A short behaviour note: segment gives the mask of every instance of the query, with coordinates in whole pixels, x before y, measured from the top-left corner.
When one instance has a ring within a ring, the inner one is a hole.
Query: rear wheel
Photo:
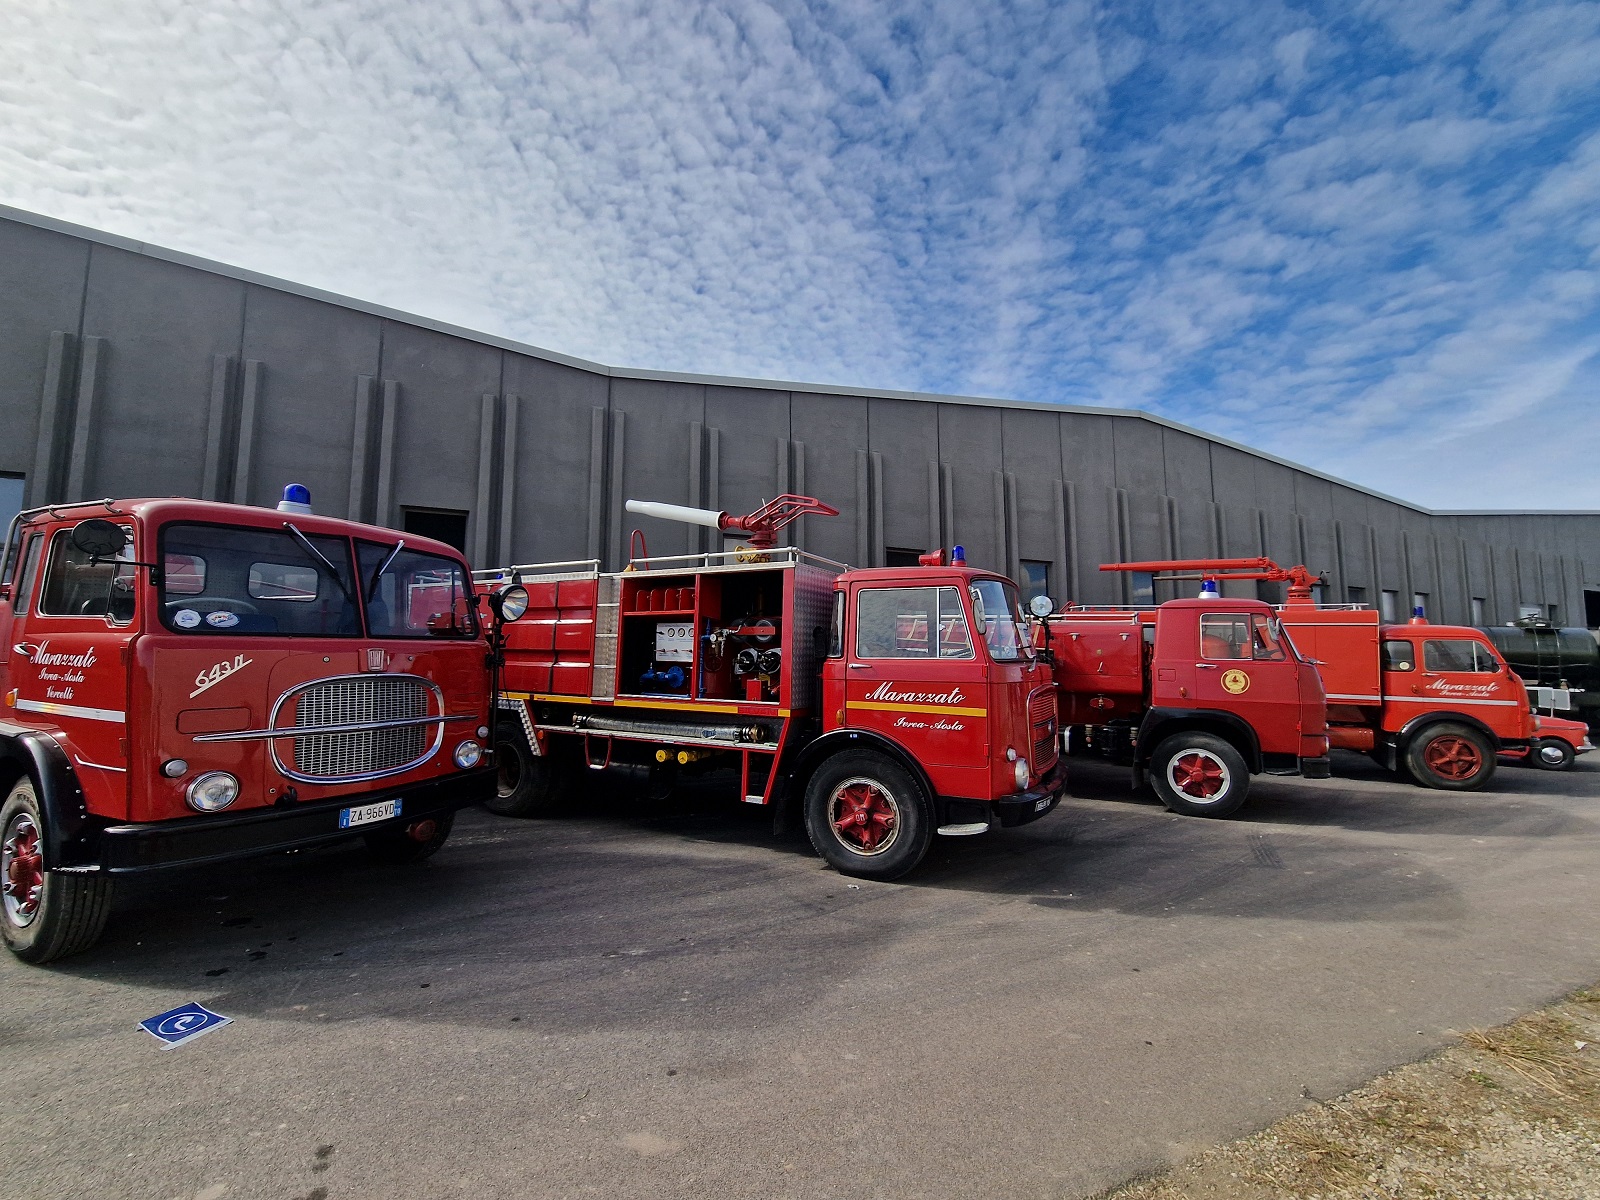
[[[44,820],[32,781],[25,779],[15,784],[0,810],[0,933],[9,949],[24,961],[40,964],[85,950],[100,937],[110,910],[111,881],[98,873],[77,874],[44,869]]]
[[[1576,753],[1571,744],[1560,738],[1544,738],[1534,742],[1527,760],[1530,765],[1546,770],[1561,771],[1569,769],[1575,761]]]
[[[1444,790],[1476,790],[1485,786],[1494,775],[1497,760],[1482,734],[1467,726],[1446,722],[1427,727],[1411,739],[1402,758],[1407,771],[1420,786]]]
[[[873,751],[846,751],[824,762],[809,781],[805,794],[805,823],[812,845],[827,863],[845,874],[888,881],[903,876],[919,864],[931,845],[935,827],[931,806],[920,785],[907,770],[887,756]]]
[[[1243,758],[1231,744],[1213,735],[1194,732],[1176,734],[1163,740],[1154,751],[1148,772],[1154,790],[1169,810],[1186,815],[1221,817],[1233,813],[1244,803],[1249,791],[1249,773]]]
[[[552,815],[560,805],[570,773],[552,757],[533,754],[520,723],[504,720],[498,724],[496,750],[497,780],[496,796],[484,802],[485,807],[495,814],[516,817],[535,817]]]
[[[453,813],[446,813],[440,816],[423,818],[398,827],[366,834],[364,839],[370,856],[374,861],[385,864],[402,864],[420,861],[433,855],[447,840],[453,827]]]

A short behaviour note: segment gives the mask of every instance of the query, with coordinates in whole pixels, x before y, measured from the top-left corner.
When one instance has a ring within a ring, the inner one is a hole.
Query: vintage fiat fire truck
[[[0,585],[0,858],[4,940],[20,958],[39,963],[83,949],[97,938],[107,917],[112,879],[122,873],[305,847],[362,835],[375,857],[398,862],[426,857],[445,841],[456,809],[493,795],[494,770],[484,751],[490,732],[490,638],[461,556],[444,544],[311,513],[305,489],[291,485],[279,510],[178,499],[109,500],[23,511],[11,524]]]
[[[1316,669],[1300,659],[1268,604],[1209,595],[1151,606],[1073,606],[1046,617],[1038,632],[1039,646],[1054,658],[1062,724],[1071,752],[1099,754],[1132,767],[1136,780],[1146,779],[1168,810],[1187,815],[1221,817],[1236,811],[1247,797],[1251,775],[1265,772],[1327,778],[1329,765],[1325,698]]]
[[[1282,567],[1268,558],[1169,561],[1109,564],[1103,570],[1148,572],[1165,579],[1260,580],[1287,584],[1286,603],[1276,610],[1297,649],[1317,666],[1327,692],[1330,745],[1367,754],[1384,767],[1429,788],[1470,791],[1486,786],[1495,772],[1497,755],[1526,757],[1531,747],[1581,731],[1581,725],[1535,716],[1522,680],[1509,669],[1487,636],[1474,628],[1429,624],[1420,611],[1407,624],[1385,624],[1375,610],[1359,605],[1314,603],[1312,588],[1320,579],[1303,566]]]
[[[931,554],[917,567],[853,570],[775,543],[778,530],[805,513],[834,515],[837,511],[809,497],[782,496],[746,517],[680,506],[629,501],[628,511],[709,526],[750,542],[737,550],[667,558],[636,557],[622,573],[603,573],[594,562],[545,564],[478,573],[479,587],[525,586],[528,613],[507,631],[500,740],[500,787],[490,809],[509,815],[538,815],[573,795],[591,772],[630,777],[662,794],[682,775],[724,768],[744,802],[799,814],[818,853],[837,870],[860,876],[892,880],[916,867],[936,835],[973,835],[1034,820],[1054,808],[1064,785],[1057,745],[1055,689],[1048,667],[1035,656],[1015,586],[1006,578]]]

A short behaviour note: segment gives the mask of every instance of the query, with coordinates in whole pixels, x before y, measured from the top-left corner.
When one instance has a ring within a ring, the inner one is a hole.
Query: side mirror
[[[74,547],[93,558],[99,559],[114,558],[128,543],[126,528],[102,518],[91,518],[80,522],[73,529],[70,536]]]
[[[1050,615],[1054,610],[1055,606],[1053,601],[1049,596],[1041,594],[1033,597],[1029,602],[1029,610],[1033,616],[1042,620]]]

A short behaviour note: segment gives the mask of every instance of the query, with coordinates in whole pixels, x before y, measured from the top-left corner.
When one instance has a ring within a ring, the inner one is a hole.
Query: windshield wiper
[[[405,545],[403,538],[396,545],[389,555],[372,575],[370,583],[366,590],[366,599],[370,602],[375,594],[378,583]]]
[[[355,598],[335,566],[293,523],[285,521],[284,525],[301,543],[310,553],[326,567],[330,575],[347,598],[354,604]]]

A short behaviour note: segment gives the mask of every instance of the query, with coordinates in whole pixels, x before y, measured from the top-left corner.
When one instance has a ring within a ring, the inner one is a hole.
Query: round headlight
[[[468,739],[457,746],[454,753],[454,761],[459,768],[466,769],[476,766],[482,758],[482,749],[478,743]]]
[[[186,799],[190,807],[202,812],[212,812],[224,809],[233,803],[239,794],[239,781],[227,772],[216,771],[202,774],[191,783],[186,792]]]
[[[1018,791],[1025,791],[1031,782],[1029,769],[1025,760],[1018,759],[1014,764],[1016,786]]]
[[[498,593],[501,619],[507,622],[514,622],[524,615],[529,605],[529,596],[525,587],[514,584],[503,589]]]

